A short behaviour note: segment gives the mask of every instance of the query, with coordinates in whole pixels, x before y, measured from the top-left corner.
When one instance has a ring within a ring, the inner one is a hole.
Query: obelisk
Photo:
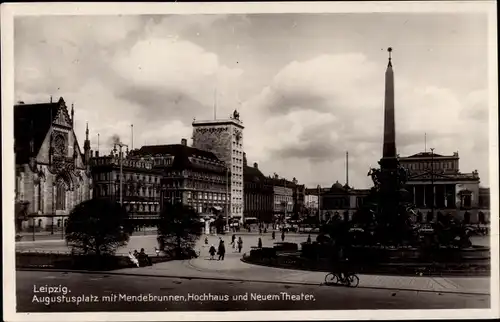
[[[394,75],[392,67],[392,58],[391,56],[392,50],[391,46],[388,48],[389,58],[385,76],[385,91],[384,114],[384,128],[383,151],[383,156],[380,164],[382,168],[397,168],[396,140],[395,123],[394,83]]]

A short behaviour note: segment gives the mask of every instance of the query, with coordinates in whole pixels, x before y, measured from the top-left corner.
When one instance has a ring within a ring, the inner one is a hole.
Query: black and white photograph
[[[2,6],[2,92],[4,307],[6,321],[92,321],[184,319],[193,320],[237,320],[463,318],[499,318],[498,107],[496,4],[492,1],[460,2],[256,3],[7,4]]]

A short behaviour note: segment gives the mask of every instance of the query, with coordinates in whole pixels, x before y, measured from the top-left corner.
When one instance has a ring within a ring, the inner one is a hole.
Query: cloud
[[[182,118],[186,122],[196,116],[208,118],[212,116],[212,108],[216,101],[221,107],[234,106],[237,100],[237,85],[243,72],[242,70],[229,68],[220,63],[216,54],[205,50],[193,43],[173,38],[168,39],[151,36],[136,43],[129,51],[120,52],[113,60],[112,67],[115,73],[123,79],[123,86],[118,94],[121,98],[138,103],[149,110],[143,116],[150,119],[157,119],[165,116]],[[225,112],[230,112],[226,108]]]
[[[27,102],[43,102],[63,96],[69,105],[75,103],[75,130],[82,145],[84,137],[85,123],[89,121],[92,149],[97,149],[97,133],[100,133],[99,149],[106,152],[111,148],[110,139],[116,134],[125,144],[131,141],[130,125],[134,123],[134,145],[179,143],[181,138],[190,138],[192,119],[212,119],[215,105],[220,119],[238,108],[245,126],[244,142],[249,164],[256,162],[265,174],[278,173],[289,178],[295,177],[307,186],[328,185],[345,179],[345,151],[349,151],[350,185],[367,188],[371,183],[366,175],[369,166],[376,166],[382,151],[385,55],[378,50],[386,37],[367,16],[355,24],[363,25],[354,36],[348,27],[349,17],[335,19],[298,15],[285,19],[292,29],[286,30],[273,15],[190,15],[138,16],[29,17],[17,18],[15,24],[15,98]],[[402,156],[417,153],[424,149],[424,136],[427,132],[427,147],[434,147],[439,155],[460,151],[462,172],[478,168],[483,179],[488,175],[488,110],[491,106],[481,75],[482,68],[468,66],[470,81],[456,76],[464,61],[479,62],[481,40],[471,49],[454,42],[454,55],[450,55],[450,47],[443,37],[426,37],[412,18],[417,29],[405,29],[404,36],[396,29],[392,29],[394,46],[401,49],[394,61],[397,134],[398,151]],[[332,20],[337,22],[333,40],[328,27]],[[359,43],[361,33],[369,42]]]
[[[267,87],[244,109],[248,111],[259,111],[262,123],[258,130],[248,129],[247,142],[255,156],[265,159],[271,168],[282,169],[287,177],[294,176],[303,177],[296,173],[312,167],[318,172],[311,172],[309,184],[320,182],[326,185],[344,177],[345,151],[349,151],[350,156],[354,160],[351,164],[351,182],[358,186],[370,185],[369,178],[364,177],[370,165],[374,166],[380,157],[382,147],[385,68],[383,64],[377,64],[361,54],[354,54],[324,55],[302,62],[295,61],[284,67]],[[410,80],[398,75],[396,64],[395,71],[395,97],[398,151],[402,156],[417,153],[424,149],[424,136],[427,132],[428,147],[436,147],[436,153],[450,154],[454,151],[474,149],[482,151],[488,146],[483,144],[486,133],[476,134],[469,130],[470,126],[486,127],[484,115],[488,111],[484,103],[485,91],[472,93],[465,97],[448,89],[431,85],[423,87],[413,87]],[[471,171],[469,156],[465,155],[464,172]],[[295,159],[296,168],[288,167],[290,159]],[[254,148],[264,144],[267,148]]]

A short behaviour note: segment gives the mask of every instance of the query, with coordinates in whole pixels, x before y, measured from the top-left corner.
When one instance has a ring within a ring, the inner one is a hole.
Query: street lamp
[[[432,192],[431,209],[431,213],[433,218],[435,217],[434,213],[434,209],[435,205],[434,206],[435,201],[434,182],[434,148],[430,148],[431,152],[431,186]],[[435,220],[437,221],[437,217]]]
[[[226,220],[226,228],[228,232],[229,230],[229,167],[226,167],[226,196],[225,200],[226,206],[225,204]]]
[[[321,222],[321,202],[320,204],[321,198],[321,186],[319,185],[317,186],[318,194],[318,221]]]
[[[120,147],[119,148],[120,166],[120,180],[119,201],[120,205],[123,206],[123,195],[122,191],[123,183],[123,155],[122,151],[123,147],[127,147],[128,149],[128,145],[121,142],[118,142],[114,144],[114,149],[116,152],[116,146]]]

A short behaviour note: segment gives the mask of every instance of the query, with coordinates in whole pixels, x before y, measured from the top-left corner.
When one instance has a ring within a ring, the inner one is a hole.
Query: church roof
[[[16,164],[24,164],[28,162],[30,157],[30,142],[33,137],[34,143],[34,153],[37,154],[57,114],[59,107],[65,103],[62,97],[61,97],[58,102],[52,103],[30,104],[19,104],[14,106],[14,133],[16,160]]]

